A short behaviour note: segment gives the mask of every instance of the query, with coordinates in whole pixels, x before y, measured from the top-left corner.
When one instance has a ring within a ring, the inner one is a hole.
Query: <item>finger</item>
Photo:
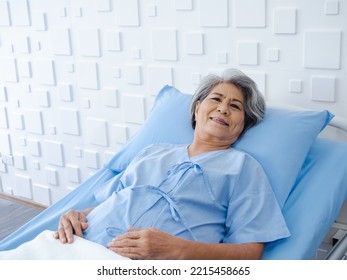
[[[134,247],[138,246],[138,237],[134,237],[132,234],[128,233],[127,233],[112,239],[112,241],[107,245],[110,247],[115,247],[113,248],[120,247],[118,248],[127,247]]]
[[[134,227],[129,225],[128,228],[129,233],[131,231],[138,231],[141,229],[134,228]]]
[[[59,233],[57,230],[55,233],[54,231],[53,237],[56,239],[60,239]]]
[[[139,248],[135,247],[110,247],[109,249],[118,254],[124,257],[126,257],[132,259],[143,259],[143,257]]]
[[[63,244],[67,243],[67,240],[64,227],[62,224],[59,224],[57,235],[57,236]]]
[[[118,241],[127,240],[131,240],[140,239],[141,237],[142,230],[134,229],[136,230],[133,230],[126,232],[123,234],[113,239],[114,240]]]
[[[89,226],[88,223],[84,222],[82,222],[81,225],[82,230],[86,230],[88,227]]]
[[[87,223],[87,219],[85,215],[83,214],[85,213],[80,212],[79,217],[80,222],[83,223]]]
[[[69,231],[69,233],[67,233],[68,240],[70,236],[71,237],[73,238],[73,233],[78,236],[81,237],[83,237],[82,228],[82,223],[81,225],[80,221],[72,220],[74,221],[71,221],[72,228],[71,232],[71,236]]]
[[[61,235],[61,239],[63,243],[69,242],[67,243],[73,243],[74,238],[73,237],[73,232],[74,230],[72,225],[70,221],[66,221],[65,219],[62,219],[61,223],[60,223],[61,225],[59,229],[59,235]]]

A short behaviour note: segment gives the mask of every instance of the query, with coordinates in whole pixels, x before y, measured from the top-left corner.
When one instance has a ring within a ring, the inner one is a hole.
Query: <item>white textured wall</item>
[[[193,92],[201,77],[209,72],[217,72],[229,67],[239,68],[254,78],[269,101],[280,102],[317,109],[326,108],[337,114],[347,117],[347,58],[346,54],[347,4],[346,0],[159,0],[7,0],[0,3],[0,191],[48,205],[56,201],[78,185],[102,166],[138,128],[144,121],[157,91],[165,84],[170,84],[186,92]]]

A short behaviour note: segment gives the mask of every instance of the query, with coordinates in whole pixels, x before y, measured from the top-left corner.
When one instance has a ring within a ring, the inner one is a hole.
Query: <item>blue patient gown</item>
[[[125,171],[106,182],[95,193],[95,197],[101,203],[87,216],[89,227],[84,233],[85,238],[106,246],[115,237],[128,231],[128,225],[140,229],[154,227],[176,236],[191,240],[212,243],[232,243],[267,242],[290,236],[282,214],[264,171],[258,162],[247,154],[232,148],[225,150],[207,152],[190,158],[187,149],[187,145],[156,144],[149,146],[138,154]]]

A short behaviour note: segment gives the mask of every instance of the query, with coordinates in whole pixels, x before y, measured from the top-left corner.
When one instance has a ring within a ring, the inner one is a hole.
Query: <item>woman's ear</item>
[[[196,103],[195,108],[195,118],[196,116],[196,115],[198,112],[200,105],[200,101],[199,99]]]

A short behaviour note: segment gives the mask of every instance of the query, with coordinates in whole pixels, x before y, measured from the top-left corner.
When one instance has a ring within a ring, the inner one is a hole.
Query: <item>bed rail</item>
[[[345,132],[346,134],[347,132],[347,120],[344,118],[339,117],[335,116],[330,122],[329,125],[336,128],[341,130]]]
[[[344,237],[339,240],[336,244],[330,251],[326,257],[325,259],[328,260],[346,260],[347,256],[347,234],[345,234]]]

